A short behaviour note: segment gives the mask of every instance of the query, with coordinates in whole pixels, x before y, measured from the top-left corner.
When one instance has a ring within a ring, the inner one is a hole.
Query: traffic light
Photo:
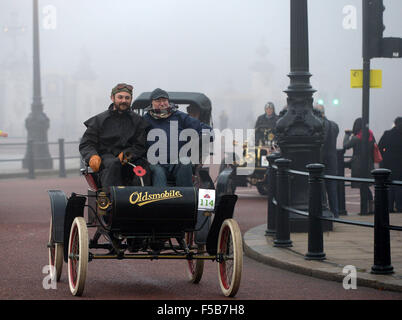
[[[332,104],[335,106],[338,106],[340,104],[340,100],[337,98],[336,98],[332,100]]]
[[[363,8],[363,53],[366,58],[381,57],[382,55],[382,44],[383,34],[385,27],[383,21],[383,15],[385,8],[383,4],[383,0],[365,0]]]
[[[319,105],[324,105],[324,100],[322,99],[318,99],[317,102]]]

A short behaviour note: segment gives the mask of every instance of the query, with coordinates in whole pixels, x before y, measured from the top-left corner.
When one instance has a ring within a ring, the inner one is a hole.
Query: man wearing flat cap
[[[169,96],[167,92],[158,88],[151,93],[149,111],[144,115],[144,119],[148,122],[151,130],[155,128],[159,132],[163,132],[167,138],[165,147],[162,151],[158,149],[159,153],[164,153],[166,156],[166,162],[162,164],[159,160],[157,164],[153,162],[148,153],[148,160],[151,164],[152,176],[152,185],[160,187],[166,186],[168,180],[174,180],[177,186],[192,186],[192,166],[188,157],[178,158],[179,150],[187,143],[178,138],[183,130],[187,129],[191,129],[195,130],[199,138],[202,134],[203,128],[209,132],[212,128],[200,121],[183,112],[179,111],[176,106],[169,101]],[[148,141],[148,148],[151,148],[153,144],[158,141]],[[171,155],[171,149],[178,148]],[[176,146],[171,148],[171,144]],[[173,132],[174,129],[178,132]]]
[[[127,165],[128,160],[134,161],[146,156],[146,132],[148,124],[142,117],[130,110],[132,100],[133,86],[124,83],[120,83],[113,88],[111,94],[112,103],[106,111],[92,117],[83,123],[87,128],[82,138],[79,148],[82,157],[95,173],[99,171],[100,180],[102,187],[130,185],[136,185],[137,179],[134,174],[131,166]]]

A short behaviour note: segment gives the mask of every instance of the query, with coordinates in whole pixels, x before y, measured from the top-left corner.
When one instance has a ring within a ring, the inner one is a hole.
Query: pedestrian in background
[[[337,139],[339,132],[339,127],[335,122],[330,120],[326,118],[325,113],[325,109],[323,105],[319,104],[313,108],[319,113],[317,113],[323,121],[324,125],[324,140],[321,151],[321,161],[325,166],[324,175],[337,175]],[[339,218],[339,209],[338,200],[337,185],[337,181],[333,180],[325,180],[326,191],[328,196],[329,207],[335,218]]]
[[[0,137],[8,137],[8,133],[4,132],[5,131],[0,130]]]
[[[402,180],[402,117],[397,117],[394,122],[394,126],[392,129],[385,131],[379,142],[379,148],[383,158],[383,160],[380,165],[380,167],[388,169],[392,171],[391,176],[391,180]],[[389,193],[389,212],[402,212],[402,187],[398,186],[390,186]]]
[[[273,103],[268,101],[264,107],[264,114],[259,116],[255,124],[255,135],[256,145],[258,145],[261,141],[262,145],[265,145],[266,137],[267,136],[266,132],[267,130],[269,134],[270,133],[274,131],[276,126],[276,123],[279,118],[275,111],[275,107]]]
[[[223,110],[220,114],[219,119],[220,130],[226,130],[224,129],[228,128],[228,116],[226,110]]]
[[[375,139],[372,131],[369,130],[368,154],[363,156],[362,151],[362,118],[357,118],[354,122],[352,130],[345,130],[345,135],[343,145],[344,150],[352,148],[353,152],[351,162],[351,177],[362,178],[364,173],[361,167],[361,161],[362,157],[368,157],[369,168],[369,172],[374,169],[374,147]],[[351,185],[352,188],[356,188],[367,189],[369,204],[369,213],[374,213],[374,205],[373,196],[369,188],[369,184],[366,183],[352,182]]]

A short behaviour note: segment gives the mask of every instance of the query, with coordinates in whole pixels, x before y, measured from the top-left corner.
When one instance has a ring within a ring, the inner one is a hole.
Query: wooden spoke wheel
[[[218,268],[219,282],[224,295],[230,297],[234,297],[239,289],[241,279],[243,263],[243,259],[242,238],[239,226],[235,220],[231,219],[226,219],[223,223],[219,232],[217,253],[218,259]]]
[[[85,219],[81,217],[78,217],[74,219],[70,232],[68,252],[68,271],[69,285],[71,292],[75,296],[81,296],[84,289],[88,265],[88,253],[89,249],[88,244],[88,232]]]
[[[204,260],[198,259],[193,259],[191,260],[187,260],[187,274],[190,281],[191,282],[195,284],[200,282],[201,279],[203,274],[204,266]],[[197,254],[201,253],[205,251],[205,246],[203,245],[199,245],[195,244],[194,239],[194,232],[187,232],[185,235],[185,240],[187,245],[190,250],[194,250],[194,253]]]
[[[51,217],[50,224],[49,237],[48,248],[49,258],[50,274],[51,278],[59,282],[61,276],[63,264],[63,257],[64,245],[60,243],[55,243],[53,238],[52,235],[52,228],[53,220]]]

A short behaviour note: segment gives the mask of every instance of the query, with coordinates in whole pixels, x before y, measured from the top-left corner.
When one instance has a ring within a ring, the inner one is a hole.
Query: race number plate
[[[261,156],[261,166],[264,167],[268,167],[269,165],[269,163],[266,157],[267,156]]]
[[[205,211],[210,211],[214,210],[215,204],[215,190],[209,189],[199,189],[198,209],[198,210]]]

